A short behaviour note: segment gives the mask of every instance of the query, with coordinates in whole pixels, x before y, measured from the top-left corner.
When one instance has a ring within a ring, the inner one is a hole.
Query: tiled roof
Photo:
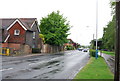
[[[18,19],[21,23],[28,30],[32,31],[32,28],[31,27],[34,22],[36,20],[36,18],[0,18],[0,29],[5,29],[4,31],[6,31],[6,30],[16,20]],[[4,32],[1,32],[2,30],[0,31],[1,33],[0,33],[1,36],[0,36],[0,42],[2,42],[5,41],[6,38],[7,38],[8,35],[10,35],[8,33],[5,34]],[[2,34],[2,35],[1,34]]]
[[[1,23],[0,24],[2,25],[2,29],[6,29],[17,19],[13,18],[2,18],[4,19],[0,19]]]
[[[29,30],[31,30],[31,27],[34,22],[36,19],[37,18],[21,18],[19,19],[24,26]]]
[[[31,28],[30,28],[36,19],[37,18],[2,18],[4,19],[0,19],[2,25],[2,29],[6,29],[17,19],[27,28],[25,29],[31,30]]]

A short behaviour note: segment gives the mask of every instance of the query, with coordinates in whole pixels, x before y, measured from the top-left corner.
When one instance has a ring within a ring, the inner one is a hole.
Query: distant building
[[[67,39],[68,41],[68,42],[64,44],[64,46],[65,50],[67,46],[70,46],[74,48],[75,49],[79,48],[77,47],[81,45],[77,43],[76,43],[71,39]]]
[[[63,45],[65,46],[69,45],[73,46],[74,44],[74,43],[72,39],[66,39],[69,41]]]

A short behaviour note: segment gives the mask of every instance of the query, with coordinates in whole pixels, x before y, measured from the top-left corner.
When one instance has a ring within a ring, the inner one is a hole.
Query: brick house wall
[[[8,31],[8,32],[10,35],[10,37],[8,41],[10,43],[21,43],[21,44],[25,43],[25,37],[24,37],[26,32],[18,22],[17,22],[12,26],[14,27],[11,27]],[[15,34],[14,36],[14,30],[20,30],[20,35],[16,36]]]
[[[0,19],[1,20],[3,21],[2,25],[2,29],[0,29],[0,31],[4,31],[2,32],[2,36],[0,36],[0,42],[1,40],[0,44],[1,42],[2,44],[1,43],[2,47],[7,47],[13,50],[15,50],[22,54],[25,54],[32,53],[32,49],[33,47],[36,48],[42,48],[41,44],[42,45],[40,38],[39,40],[39,36],[40,30],[38,26],[37,19],[35,18],[9,18],[11,19],[7,18],[9,19]],[[19,35],[15,35],[15,30],[20,30],[20,34]],[[35,31],[35,38],[33,38],[34,34]]]

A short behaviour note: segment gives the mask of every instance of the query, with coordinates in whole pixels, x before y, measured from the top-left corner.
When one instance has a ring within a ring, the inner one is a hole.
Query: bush
[[[40,51],[41,53],[40,48],[32,48],[32,53],[40,53]]]
[[[66,49],[69,50],[74,50],[74,47],[69,45],[70,46],[66,46]]]
[[[96,50],[90,49],[89,52],[90,52],[90,56],[95,57],[96,55]]]

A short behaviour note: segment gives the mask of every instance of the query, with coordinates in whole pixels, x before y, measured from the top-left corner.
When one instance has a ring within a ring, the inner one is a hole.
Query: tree
[[[41,38],[43,42],[45,41],[44,36],[43,34],[39,34],[39,38]]]
[[[115,17],[114,15],[112,21],[109,22],[107,26],[107,27],[104,28],[104,33],[102,38],[103,44],[103,48],[105,49],[114,50],[115,44]]]
[[[69,32],[70,27],[69,23],[66,18],[64,18],[62,14],[61,16],[59,11],[56,12],[53,12],[46,17],[42,18],[40,21],[40,26],[39,26],[41,30],[41,34],[43,34],[45,39],[45,43],[47,44],[54,45],[62,45],[68,41],[66,40],[68,35],[69,35],[68,30]]]
[[[112,9],[111,13],[112,11],[112,17],[113,15],[112,21],[110,21],[106,27],[104,27],[102,41],[102,47],[101,48],[113,51],[115,50],[115,34],[116,30],[115,29],[116,25],[116,21],[115,10],[115,6],[116,2],[110,2],[110,4]]]

